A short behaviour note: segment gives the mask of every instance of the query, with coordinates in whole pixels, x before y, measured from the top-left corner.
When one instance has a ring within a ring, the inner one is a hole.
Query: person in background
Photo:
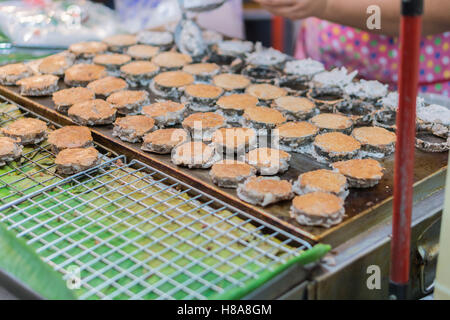
[[[399,66],[399,42],[398,38],[400,17],[401,0],[254,0],[275,15],[281,16],[294,20],[303,19],[297,41],[296,58],[303,59],[308,57],[323,62],[327,68],[344,66],[353,70],[357,69],[361,77],[368,79],[375,79],[395,87],[398,79],[397,73]],[[450,8],[450,0],[424,1],[423,36],[421,43],[420,68],[420,91],[424,93],[437,93],[448,97],[450,93],[450,20],[449,16]],[[380,7],[380,29],[368,30],[367,21],[370,15],[366,10],[373,5]]]
[[[244,38],[244,26],[243,17],[242,0],[229,0],[223,5],[217,9],[209,12],[203,13],[198,16],[198,22],[201,26],[205,28],[214,30],[219,32],[227,36],[235,38]],[[231,20],[234,23],[230,23]]]

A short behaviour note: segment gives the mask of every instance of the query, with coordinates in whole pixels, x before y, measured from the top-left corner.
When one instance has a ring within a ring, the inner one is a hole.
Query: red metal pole
[[[398,88],[399,92],[399,102],[397,116],[397,137],[394,173],[394,189],[393,220],[391,250],[391,297],[398,299],[406,299],[407,288],[409,280],[410,266],[410,245],[413,186],[414,155],[416,123],[416,99],[418,92],[420,44],[422,22],[421,17],[423,5],[422,0],[403,0],[400,36],[400,64]]]
[[[271,33],[272,43],[272,47],[278,50],[283,52],[284,48],[284,21],[283,17],[278,16],[274,16],[272,19],[272,28]]]

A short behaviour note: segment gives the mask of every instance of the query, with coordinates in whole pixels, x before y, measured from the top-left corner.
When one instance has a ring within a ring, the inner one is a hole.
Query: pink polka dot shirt
[[[375,79],[390,85],[391,89],[395,89],[398,78],[399,58],[399,44],[397,38],[375,34],[313,18],[309,18],[304,21],[300,30],[297,43],[296,58],[303,59],[308,57],[323,62],[327,68],[346,66],[349,70],[358,70],[360,78]],[[450,31],[442,34],[424,37],[421,42],[420,69],[420,91],[450,96]]]

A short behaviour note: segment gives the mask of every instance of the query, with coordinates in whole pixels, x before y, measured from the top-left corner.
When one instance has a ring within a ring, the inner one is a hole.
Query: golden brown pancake
[[[48,136],[48,141],[52,146],[55,153],[57,153],[64,149],[71,148],[83,148],[87,147],[92,146],[93,140],[90,129],[84,126],[66,126],[59,129],[52,131]]]
[[[248,177],[255,174],[256,170],[251,166],[244,162],[233,160],[229,160],[225,159],[215,163],[212,167],[210,172],[210,176],[214,177],[216,179],[235,179],[239,177]]]
[[[29,77],[33,75],[33,72],[31,68],[30,68],[26,65],[22,63],[16,63],[14,64],[7,64],[9,65],[0,66],[0,84],[7,85],[15,85],[18,80]]]
[[[217,100],[217,105],[222,109],[229,110],[227,109],[236,110],[244,110],[249,107],[256,107],[257,103],[258,103],[258,99],[250,95],[246,94],[233,94],[229,95],[220,97],[218,101]]]
[[[42,141],[46,138],[47,134],[47,124],[43,121],[38,119],[32,118],[21,118],[11,123],[5,128],[2,129],[2,131],[5,136],[20,140],[21,145],[36,144]]]
[[[56,169],[60,174],[67,175],[77,173],[83,171],[96,165],[100,162],[99,156],[99,152],[93,147],[87,148],[75,148],[65,149],[58,153],[55,159]]]
[[[228,188],[237,188],[238,184],[244,181],[248,178],[256,174],[256,169],[253,167],[243,162],[234,160],[223,160],[215,163],[212,167],[209,174],[213,182],[217,185],[221,187]]]
[[[244,150],[250,146],[256,145],[256,141],[257,137],[255,130],[248,128],[221,128],[215,131],[212,136],[212,141],[216,146],[217,151],[231,151],[235,152],[240,150]]]
[[[177,146],[173,149],[171,159],[174,164],[181,166],[186,166],[190,168],[207,168],[211,167],[216,160],[218,160],[214,148],[205,144],[205,143],[198,141],[193,141],[191,142],[187,142]]]
[[[185,87],[185,93],[189,96],[196,98],[200,98],[211,99],[217,98],[223,93],[223,89],[219,87],[213,85],[203,84],[192,84]]]
[[[104,43],[96,41],[90,41],[88,42],[81,42],[73,44],[69,46],[69,51],[73,53],[77,56],[79,57],[86,58],[92,57],[96,54],[98,54],[106,51],[108,46]]]
[[[131,57],[124,54],[113,53],[109,54],[99,54],[94,57],[93,62],[96,64],[104,66],[116,66],[118,67],[123,65],[131,61]]]
[[[55,54],[57,55],[52,55],[45,58],[41,61],[38,68],[40,73],[45,74],[50,74],[59,76],[64,75],[64,71],[68,68],[73,65],[73,56],[70,56],[62,54]]]
[[[246,154],[245,161],[249,164],[256,167],[261,175],[273,175],[284,172],[289,168],[289,161],[291,157],[289,153],[281,150],[271,148],[259,147],[261,148],[254,149],[250,151]]]
[[[123,90],[114,93],[109,96],[106,100],[109,104],[110,102],[114,108],[116,108],[119,113],[124,114],[131,114],[140,112],[142,106],[148,104],[149,100],[148,96],[148,92],[143,90]]]
[[[139,45],[134,45],[129,47],[126,52],[126,53],[134,59],[139,60],[148,60],[152,58],[159,53],[159,48],[154,46],[138,44]]]
[[[288,181],[276,178],[258,177],[250,177],[242,184],[238,186],[237,194],[240,199],[252,204],[264,206],[285,200],[289,200],[293,197],[292,186]]]
[[[321,192],[312,192],[299,196],[295,197],[292,201],[292,207],[297,211],[312,217],[316,216],[321,217],[334,215],[339,212],[343,210],[344,201],[340,198],[331,193]]]
[[[194,113],[185,118],[181,125],[187,129],[194,129],[196,125],[201,129],[217,128],[224,125],[225,119],[221,115],[211,112],[200,112],[198,113]]]
[[[222,88],[227,91],[242,90],[246,89],[250,84],[250,80],[246,77],[241,75],[233,74],[220,74],[213,77],[213,81],[214,85],[215,85]]]
[[[324,155],[333,160],[347,159],[353,156],[358,152],[362,145],[355,139],[350,136],[344,134],[339,132],[329,132],[316,136],[314,141],[314,145],[316,149],[320,154]]]
[[[116,136],[125,141],[134,143],[140,141],[144,135],[152,131],[155,127],[155,121],[151,118],[147,117],[143,115],[128,115],[128,116],[117,118],[114,123],[113,136]]]
[[[1,137],[0,135],[0,167],[5,165],[8,162],[13,161],[17,159],[21,156],[22,152],[22,146],[18,143],[21,142],[17,139],[15,139],[8,137]]]
[[[143,143],[142,148],[143,150],[157,153],[161,154],[165,154],[170,153],[175,146],[188,140],[188,134],[185,130],[176,128],[171,128],[169,129],[160,129],[150,133],[146,134],[143,138]]]
[[[157,75],[154,79],[155,82],[158,86],[168,88],[178,88],[183,87],[189,85],[194,82],[194,77],[191,75],[185,72],[179,71],[167,71],[169,72],[164,72]]]
[[[282,124],[277,127],[280,138],[301,138],[306,137],[313,136],[318,133],[318,128],[312,124],[305,121],[301,122],[287,122]]]
[[[295,120],[297,119],[301,120],[305,119],[309,117],[313,114],[316,109],[316,106],[314,102],[306,98],[300,97],[286,96],[276,98],[273,103],[273,107],[284,113],[287,118],[291,120]]]
[[[302,194],[319,191],[324,192],[332,193],[338,195],[342,194],[346,189],[347,184],[347,180],[344,175],[330,170],[322,169],[311,171],[302,174],[299,176],[294,189],[298,194]]]
[[[377,184],[383,175],[384,170],[381,164],[377,161],[373,159],[355,159],[351,160],[343,161],[336,162],[332,164],[333,168],[337,169],[339,172],[347,177],[350,187],[361,188],[367,187],[371,187]]]
[[[154,63],[147,61],[134,61],[123,65],[120,69],[120,71],[125,74],[134,75],[148,74],[152,74],[158,71],[160,69]]]
[[[53,102],[57,106],[70,106],[76,103],[90,100],[94,99],[95,96],[93,91],[87,88],[79,87],[74,87],[76,88],[71,88],[60,90],[54,93],[52,97]]]
[[[79,124],[84,125],[91,125],[110,124],[115,120],[116,110],[111,104],[103,100],[97,99],[74,104],[74,105],[68,109],[68,114],[73,120]]]
[[[353,130],[352,135],[355,139],[359,141],[361,144],[371,146],[378,148],[382,148],[394,144],[396,140],[396,134],[383,128],[379,127],[360,127]]]
[[[245,109],[244,114],[244,119],[249,122],[263,127],[274,127],[283,123],[286,122],[286,118],[284,117],[282,113],[277,110],[267,107],[250,107]]]
[[[127,89],[128,85],[125,80],[115,77],[109,76],[104,78],[90,82],[86,87],[94,92],[96,96],[101,97],[107,97],[113,93],[123,90]]]
[[[194,64],[190,64],[186,65],[183,67],[183,71],[195,76],[210,75],[215,73],[219,71],[221,69],[220,68],[217,64],[213,63],[196,63]]]
[[[58,90],[58,83],[59,77],[52,75],[49,74],[45,75],[38,75],[22,79],[17,81],[16,84],[20,86],[20,94],[27,96],[43,96],[51,94]]]
[[[353,124],[352,120],[349,117],[337,114],[327,113],[322,113],[311,118],[311,123],[321,129],[325,129],[327,131],[343,131],[347,130],[351,128]]]
[[[268,84],[254,84],[250,86],[246,89],[246,93],[251,95],[261,100],[265,101],[269,100],[273,100],[284,96],[287,95],[287,91],[283,88]]]
[[[65,72],[65,76],[64,81],[67,85],[72,86],[85,86],[90,82],[107,76],[107,73],[105,67],[97,65],[89,64],[76,64],[69,68]]]
[[[119,35],[115,35],[107,37],[103,39],[103,42],[106,43],[111,51],[121,51],[123,48],[128,47],[137,43],[137,39],[135,35],[127,34],[117,34]]]
[[[169,52],[171,51],[167,52],[164,52],[160,53],[153,58],[152,61],[153,63],[162,68],[171,69],[178,69],[192,62],[192,58],[188,55],[180,53],[174,52]]]

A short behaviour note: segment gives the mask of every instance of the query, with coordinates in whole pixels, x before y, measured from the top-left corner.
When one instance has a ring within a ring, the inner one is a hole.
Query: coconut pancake
[[[82,148],[89,147],[93,145],[93,140],[90,129],[84,126],[66,126],[53,131],[48,135],[48,141],[52,146],[54,152],[57,153],[64,149],[71,148]]]
[[[122,140],[127,141],[133,143],[140,141],[144,135],[155,129],[155,122],[153,119],[143,115],[128,115],[128,116],[117,118],[114,124],[112,135],[118,137]]]
[[[116,108],[118,113],[123,114],[136,114],[140,112],[143,106],[149,103],[149,96],[147,91],[142,90],[136,91],[138,90],[124,90],[113,93],[105,100],[109,103],[115,108]]]
[[[348,117],[343,115],[328,113],[321,113],[311,118],[310,122],[320,129],[326,131],[346,131],[350,130],[353,124],[352,120]]]
[[[50,74],[58,76],[64,75],[65,70],[73,65],[74,59],[74,55],[60,54],[52,55],[45,58],[40,62],[38,69],[40,73],[45,74]]]
[[[226,73],[228,74],[220,74],[213,77],[213,81],[214,85],[215,85],[222,88],[227,91],[238,91],[243,90],[249,86],[250,84],[250,80],[246,77],[242,75],[234,74],[230,74]]]
[[[314,140],[314,145],[319,155],[323,155],[327,157],[332,160],[338,160],[347,159],[353,157],[361,149],[361,144],[355,139],[350,136],[344,134],[339,132],[331,132],[317,135]]]
[[[185,105],[183,104],[171,101],[161,101],[142,107],[141,113],[145,115],[154,119],[156,123],[159,127],[170,126],[180,123],[183,119],[183,116],[186,109]]]
[[[56,169],[57,172],[63,175],[69,175],[77,173],[86,170],[95,166],[100,163],[100,155],[98,151],[93,147],[87,148],[73,148],[65,149],[58,153],[55,159]]]
[[[197,112],[199,113],[194,113],[185,118],[182,122],[183,128],[190,132],[194,139],[201,139],[205,141],[211,141],[212,135],[214,131],[222,127],[226,124],[224,117],[216,113],[210,112]]]
[[[276,126],[286,122],[286,118],[284,116],[280,111],[267,107],[247,107],[244,112],[244,117],[243,115],[245,121],[248,126],[253,126],[257,129],[273,128]]]
[[[266,206],[280,201],[292,199],[293,195],[292,186],[288,181],[277,178],[259,177],[250,177],[243,183],[238,185],[237,194],[240,199],[249,203],[256,205]]]
[[[58,83],[59,77],[52,75],[38,75],[27,78],[23,78],[15,83],[20,86],[20,94],[26,96],[44,96],[49,95],[58,90]]]
[[[222,94],[223,93],[223,89],[219,87],[213,85],[205,84],[192,84],[185,87],[185,94],[190,97],[194,98],[205,99],[215,99],[219,98]]]
[[[98,98],[105,98],[116,92],[127,89],[128,85],[126,81],[120,78],[110,76],[90,82],[87,86],[87,88],[93,91]]]
[[[117,34],[119,35],[114,35],[104,38],[102,41],[108,45],[109,50],[116,52],[122,52],[124,48],[134,45],[137,43],[137,38],[135,35],[127,34]]]
[[[167,129],[159,129],[153,132],[146,134],[143,138],[143,144],[141,148],[143,150],[160,154],[166,154],[170,153],[175,146],[182,143],[186,142],[189,138],[188,134],[185,130],[176,128],[171,128]]]
[[[120,71],[121,77],[123,77],[131,86],[135,87],[139,85],[143,86],[147,86],[150,82],[153,77],[159,72],[159,67],[153,63],[149,61],[134,61],[124,65],[120,67]]]
[[[96,41],[90,41],[88,42],[81,42],[73,44],[69,46],[69,51],[75,54],[78,58],[87,59],[92,58],[94,55],[105,52],[107,50],[107,46],[105,43]]]
[[[33,72],[31,68],[26,65],[22,63],[16,63],[14,64],[9,64],[2,66],[0,66],[0,84],[5,85],[15,85],[18,80],[25,78],[27,78],[33,75]]]
[[[138,44],[139,45],[134,45],[129,47],[126,52],[131,57],[136,60],[148,60],[152,58],[158,54],[159,52],[159,48],[154,46]]]
[[[103,100],[97,99],[91,100],[75,104],[69,108],[68,113],[69,117],[74,121],[79,124],[84,125],[94,125],[111,124],[115,119],[116,113],[116,109],[109,103]]]
[[[237,188],[238,184],[244,181],[248,178],[255,175],[256,169],[244,162],[233,160],[221,160],[213,165],[209,173],[213,183],[221,187],[228,188]]]
[[[316,170],[307,172],[300,175],[294,184],[294,191],[299,195],[318,191],[330,193],[334,194],[344,199],[348,195],[347,186],[347,180],[345,176],[337,172],[329,170],[323,169]]]
[[[0,167],[5,165],[8,162],[13,161],[17,159],[21,156],[22,152],[22,146],[18,143],[21,142],[17,139],[15,139],[8,137],[0,137]]]
[[[92,100],[96,97],[93,91],[87,88],[79,87],[73,87],[75,88],[70,88],[57,91],[57,92],[53,93],[52,98],[54,105],[55,103],[56,110],[62,113],[66,114],[69,107],[76,103]]]
[[[178,88],[183,87],[189,85],[194,82],[194,80],[193,76],[185,72],[179,71],[167,71],[169,72],[164,72],[157,75],[154,79],[155,82],[158,86],[168,88]]]
[[[299,147],[311,141],[316,135],[319,131],[317,127],[308,122],[304,121],[302,122],[287,122],[276,127],[274,134],[278,136],[280,145],[283,150],[289,151],[293,151]]]
[[[192,58],[188,55],[176,52],[162,52],[155,56],[152,60],[152,62],[161,68],[166,68],[164,69],[170,70],[179,69],[186,65],[191,63],[192,62]]]
[[[273,107],[280,111],[285,115],[288,120],[303,120],[308,118],[314,114],[316,110],[316,107],[314,102],[306,98],[300,97],[286,96],[275,99],[273,103]]]
[[[220,67],[217,64],[213,63],[196,63],[194,64],[190,64],[186,65],[183,67],[183,71],[188,73],[196,77],[199,77],[199,80],[202,79],[209,77],[213,75],[214,75],[220,71]]]
[[[105,67],[97,65],[89,64],[76,64],[66,70],[65,73],[64,82],[69,86],[86,86],[90,82],[94,81],[107,76],[107,72]]]
[[[384,170],[381,164],[377,161],[373,159],[351,159],[353,160],[342,161],[333,163],[332,167],[337,170],[347,178],[350,187],[355,188],[362,188],[371,187],[375,185],[379,182],[383,175]]]
[[[109,54],[99,54],[94,57],[93,62],[93,63],[107,67],[113,67],[118,68],[123,65],[131,61],[131,57],[129,55],[116,53],[111,53]]]
[[[297,220],[301,225],[317,226],[330,227],[341,222],[345,212],[343,200],[335,195],[330,193],[320,192],[315,192],[297,196],[293,199],[291,209],[291,216]]]
[[[26,117],[13,121],[15,122],[10,123],[7,127],[2,129],[2,133],[6,136],[11,138],[18,139],[22,145],[36,144],[44,140],[47,136],[47,124],[43,121],[38,119],[32,118],[24,118]]]
[[[246,89],[246,93],[251,95],[263,101],[268,101],[276,99],[287,95],[287,91],[283,88],[268,84],[254,84],[250,86]]]
[[[216,162],[221,159],[215,151],[213,147],[209,146],[202,142],[198,141],[190,141],[177,146],[172,150],[171,160],[175,165],[182,166],[186,166],[190,168],[209,168]]]
[[[385,153],[390,153],[394,151],[394,147],[396,140],[396,134],[383,128],[377,127],[361,127],[355,128],[352,132],[352,136],[362,144],[363,148],[369,151],[377,151]]]
[[[257,136],[255,130],[250,128],[239,128],[236,127],[232,128],[221,128],[215,131],[212,136],[212,142],[216,148],[220,152],[236,152],[245,151],[256,146]]]
[[[285,172],[289,168],[290,154],[284,151],[276,149],[263,147],[254,149],[248,152],[245,157],[245,161],[249,164],[257,168],[258,172],[262,175],[273,175]]]
[[[233,110],[242,111],[249,107],[256,107],[258,100],[256,97],[246,94],[233,94],[229,95],[220,97],[218,101],[217,100],[217,104],[221,109],[228,110]]]

